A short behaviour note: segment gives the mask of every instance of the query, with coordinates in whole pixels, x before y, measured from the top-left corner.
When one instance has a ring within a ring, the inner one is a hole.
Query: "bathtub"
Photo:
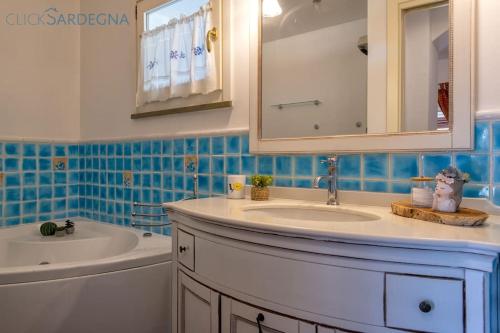
[[[171,300],[171,238],[155,234],[146,238],[143,231],[100,223],[80,220],[75,223],[75,234],[62,237],[42,237],[36,224],[0,229],[0,333],[52,333],[65,332],[78,333],[123,332],[143,333],[170,332]]]

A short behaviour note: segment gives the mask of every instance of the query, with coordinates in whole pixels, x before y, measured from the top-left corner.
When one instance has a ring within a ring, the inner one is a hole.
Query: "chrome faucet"
[[[199,197],[199,177],[197,173],[193,174],[193,197],[194,199],[198,199]]]
[[[185,198],[180,201],[185,201],[197,199],[199,198],[199,175],[196,173],[194,173],[192,177],[193,179],[193,189],[192,194],[191,196],[183,197]]]
[[[339,205],[337,193],[337,172],[336,174],[337,166],[337,156],[333,154],[333,156],[321,162],[328,165],[328,175],[323,176],[319,176],[315,178],[313,184],[313,188],[319,188],[319,184],[321,180],[328,180],[328,199],[326,203],[328,205]]]

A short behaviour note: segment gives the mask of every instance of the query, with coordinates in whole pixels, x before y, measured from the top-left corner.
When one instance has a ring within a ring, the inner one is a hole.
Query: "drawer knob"
[[[265,319],[264,315],[261,313],[259,313],[256,319],[258,325],[259,333],[262,333],[263,332],[261,324]]]
[[[180,246],[179,248],[179,252],[182,253],[187,251],[187,247],[184,246]]]
[[[422,301],[419,305],[420,312],[427,313],[431,312],[433,307],[431,302],[429,301]]]

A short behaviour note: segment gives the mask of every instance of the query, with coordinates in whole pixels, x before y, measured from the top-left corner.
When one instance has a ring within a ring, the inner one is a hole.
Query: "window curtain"
[[[207,32],[213,27],[211,6],[209,2],[197,12],[189,16],[185,16],[171,20],[168,24],[142,34],[141,39],[141,49],[138,80],[137,105],[139,107],[151,102],[165,101],[177,97],[186,97],[196,94],[207,94],[220,89],[215,52],[208,52],[205,39]]]

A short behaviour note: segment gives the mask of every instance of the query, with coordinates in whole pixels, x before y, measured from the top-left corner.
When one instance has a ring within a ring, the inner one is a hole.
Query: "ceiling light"
[[[266,17],[274,17],[278,16],[282,14],[282,9],[278,1],[279,0],[263,0],[262,8],[263,16]]]

